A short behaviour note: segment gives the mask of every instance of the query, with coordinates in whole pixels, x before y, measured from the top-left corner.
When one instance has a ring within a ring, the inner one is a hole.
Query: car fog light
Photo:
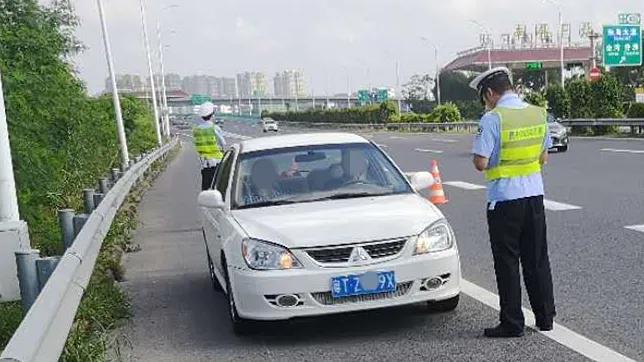
[[[443,283],[442,279],[440,278],[428,278],[430,279],[426,279],[424,285],[427,290],[431,290],[439,288]]]

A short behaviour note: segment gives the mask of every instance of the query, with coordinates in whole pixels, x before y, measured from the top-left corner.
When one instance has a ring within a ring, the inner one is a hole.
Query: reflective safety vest
[[[209,159],[221,160],[223,156],[223,153],[219,144],[218,143],[214,127],[194,127],[193,130],[194,143],[197,151],[201,158],[208,160]]]
[[[497,107],[491,111],[496,113],[500,120],[500,145],[499,164],[485,171],[485,176],[488,181],[500,179],[527,176],[541,172],[540,157],[543,151],[544,138],[548,131],[546,109],[530,105],[526,108],[520,109],[515,109],[503,107]]]

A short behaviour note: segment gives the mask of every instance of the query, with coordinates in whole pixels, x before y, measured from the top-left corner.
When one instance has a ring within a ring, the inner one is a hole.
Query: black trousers
[[[487,217],[496,278],[500,301],[500,319],[503,326],[514,331],[523,330],[525,322],[521,307],[522,305],[519,264],[521,264],[524,280],[532,309],[538,323],[549,323],[556,314],[555,310],[551,272],[547,248],[545,215],[542,195],[509,201],[499,202],[492,206],[488,204]]]
[[[201,170],[202,182],[201,184],[202,190],[206,190],[211,189],[214,179],[216,171],[216,167],[209,167],[207,168],[202,168]]]

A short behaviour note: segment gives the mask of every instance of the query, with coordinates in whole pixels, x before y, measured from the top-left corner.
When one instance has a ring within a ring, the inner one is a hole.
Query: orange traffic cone
[[[435,182],[431,187],[430,194],[430,202],[436,205],[446,204],[448,201],[444,192],[441,179],[437,161],[433,159],[431,173],[433,177]]]

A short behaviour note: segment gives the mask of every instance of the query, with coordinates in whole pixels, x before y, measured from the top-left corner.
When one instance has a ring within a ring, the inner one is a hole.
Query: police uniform
[[[552,280],[547,248],[545,215],[543,202],[544,188],[541,172],[540,155],[550,147],[545,109],[524,103],[514,92],[508,91],[500,98],[495,107],[481,118],[479,132],[474,141],[472,153],[489,159],[485,174],[487,182],[487,219],[498,290],[500,298],[500,327],[511,336],[523,335],[524,321],[522,310],[519,264],[521,265],[530,303],[539,327],[544,330],[552,329],[552,320],[555,314]],[[496,68],[480,75],[469,85],[480,91],[486,80],[502,72],[509,74],[507,68]]]
[[[196,149],[200,157],[201,164],[202,190],[211,189],[217,166],[223,157],[223,150],[226,144],[220,128],[211,122],[200,119],[198,125],[193,128],[193,136]]]

